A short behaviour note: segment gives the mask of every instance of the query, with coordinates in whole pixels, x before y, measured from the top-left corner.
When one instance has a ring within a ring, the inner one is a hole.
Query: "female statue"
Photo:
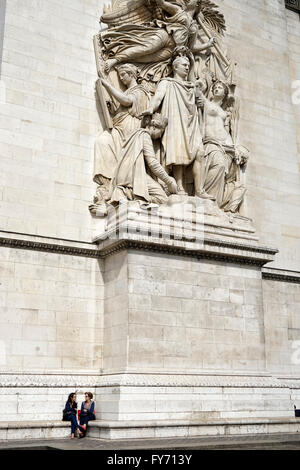
[[[216,81],[212,88],[212,99],[210,100],[201,95],[199,102],[203,109],[204,119],[204,158],[198,161],[198,174],[202,176],[195,182],[196,194],[201,196],[201,193],[206,192],[215,199],[219,207],[229,212],[237,212],[243,200],[244,196],[246,190],[239,180],[239,173],[240,167],[246,165],[248,158],[248,154],[246,150],[235,146],[230,130],[229,123],[229,114],[226,110],[229,96],[229,89],[227,85],[220,81]]]

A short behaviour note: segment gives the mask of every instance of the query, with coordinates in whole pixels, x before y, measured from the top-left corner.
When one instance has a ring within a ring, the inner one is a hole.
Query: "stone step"
[[[50,439],[63,438],[70,437],[70,423],[66,422],[58,421],[19,421],[17,422],[0,422],[0,440],[13,440],[44,439]]]
[[[89,437],[100,439],[157,438],[193,437],[218,436],[240,436],[254,434],[262,434],[295,433],[300,432],[300,419],[287,417],[279,418],[212,419],[208,420],[148,421],[95,421],[90,423],[90,427],[88,433]],[[20,422],[0,422],[0,441],[9,440],[50,439],[58,439],[70,437],[70,425],[68,422],[56,421],[24,421]]]
[[[246,418],[242,419],[238,418],[226,419],[194,420],[174,421],[133,421],[115,422],[95,421],[90,424],[89,437],[101,439],[156,438],[195,437],[240,435],[257,434],[295,433],[300,432],[300,419],[288,417],[282,417],[280,418]]]

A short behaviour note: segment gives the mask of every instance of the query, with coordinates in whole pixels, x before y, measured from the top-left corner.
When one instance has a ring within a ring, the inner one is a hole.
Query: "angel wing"
[[[202,0],[201,7],[201,12],[207,25],[219,34],[223,36],[226,29],[226,25],[224,15],[218,11],[218,6],[215,4],[210,0]]]
[[[111,27],[121,26],[127,24],[135,24],[142,25],[150,23],[154,19],[160,19],[162,16],[162,12],[155,0],[119,0],[115,1],[110,9],[105,9],[101,17],[100,21]]]

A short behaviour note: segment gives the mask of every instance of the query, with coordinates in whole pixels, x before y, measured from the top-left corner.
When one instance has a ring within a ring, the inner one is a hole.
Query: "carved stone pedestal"
[[[226,426],[234,423],[233,433],[254,432],[250,423],[259,425],[262,432],[270,432],[269,419],[276,419],[277,430],[282,430],[280,423],[293,417],[293,408],[290,400],[289,387],[268,373],[266,366],[264,320],[261,271],[263,266],[274,259],[275,249],[260,246],[249,220],[241,217],[232,219],[217,209],[211,201],[174,196],[168,205],[159,209],[145,210],[134,203],[108,215],[106,230],[97,237],[99,247],[105,258],[105,295],[103,385],[97,389],[97,399],[100,403],[102,426],[95,425],[92,432],[99,437],[138,437],[192,435],[223,433]],[[190,211],[185,206],[191,204]]]

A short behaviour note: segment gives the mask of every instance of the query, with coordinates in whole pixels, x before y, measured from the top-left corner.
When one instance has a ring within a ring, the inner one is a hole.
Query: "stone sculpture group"
[[[232,217],[240,212],[246,190],[242,176],[248,163],[249,151],[238,143],[239,102],[236,96],[236,84],[234,78],[235,65],[224,50],[223,38],[226,28],[224,18],[211,0],[112,0],[112,5],[105,8],[101,19],[108,27],[94,38],[98,74],[97,91],[106,130],[96,138],[95,151],[94,181],[98,187],[90,212],[95,215],[106,215],[108,204],[116,206],[124,201],[138,201],[143,208],[166,203],[170,195],[187,196],[213,201],[219,208]]]

